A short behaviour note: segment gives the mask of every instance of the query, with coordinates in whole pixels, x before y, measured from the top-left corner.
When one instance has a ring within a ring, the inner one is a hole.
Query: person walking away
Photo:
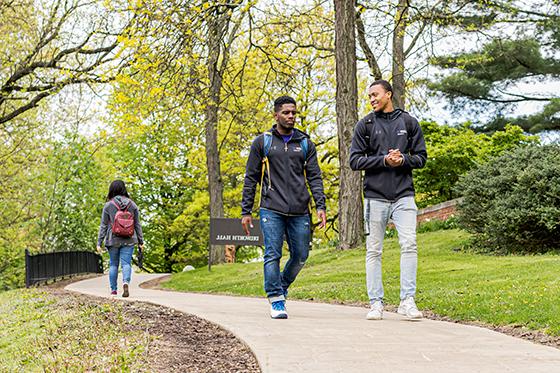
[[[111,183],[104,207],[102,213],[98,237],[97,250],[101,255],[103,243],[108,251],[110,260],[109,269],[109,280],[111,295],[117,295],[117,282],[119,261],[122,268],[123,286],[123,297],[129,297],[129,286],[132,272],[131,263],[135,245],[138,245],[139,250],[143,250],[143,236],[140,221],[138,207],[130,197],[128,193],[124,182],[120,180],[116,180]]]
[[[355,127],[350,153],[350,165],[353,170],[365,172],[363,182],[365,229],[366,235],[366,284],[371,307],[367,315],[367,319],[378,320],[383,317],[382,251],[384,235],[389,219],[392,219],[397,231],[401,250],[400,269],[400,302],[398,313],[410,319],[420,319],[424,317],[415,304],[416,289],[417,265],[416,223],[417,207],[414,200],[415,193],[412,178],[412,169],[424,167],[427,157],[426,147],[422,132],[417,120],[404,111],[393,106],[391,85],[386,80],[377,80],[368,87],[369,100],[373,111],[360,120]]]
[[[261,185],[259,212],[265,247],[264,262],[264,289],[271,306],[270,314],[273,319],[284,319],[288,317],[285,304],[289,286],[293,283],[308,257],[311,231],[311,225],[309,205],[310,199],[308,185],[314,200],[319,220],[319,229],[326,226],[326,205],[322,179],[315,146],[307,134],[295,128],[297,109],[295,100],[288,96],[281,96],[274,101],[274,116],[276,123],[270,130],[256,137],[252,143],[246,166],[242,203],[242,226],[247,235],[252,227],[252,215],[257,183]],[[284,239],[288,245],[290,256],[282,271],[280,271],[280,261]]]

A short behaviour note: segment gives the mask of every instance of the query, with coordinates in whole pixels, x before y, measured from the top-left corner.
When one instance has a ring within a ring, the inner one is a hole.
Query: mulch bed
[[[150,364],[147,371],[164,372],[212,372],[219,373],[233,372],[254,373],[261,372],[257,361],[251,350],[241,341],[232,334],[219,326],[200,318],[165,307],[142,302],[123,302],[123,312],[126,320],[137,320],[126,325],[131,330],[143,330],[155,337],[149,348],[148,357]],[[69,305],[73,302],[100,305],[118,300],[89,296],[65,291],[63,288],[71,279],[54,283],[43,288],[54,295],[70,298]]]

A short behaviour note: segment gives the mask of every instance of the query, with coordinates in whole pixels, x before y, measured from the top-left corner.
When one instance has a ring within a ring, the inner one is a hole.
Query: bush
[[[540,253],[560,248],[560,147],[556,145],[539,146],[531,145],[526,147],[518,148],[486,163],[473,170],[460,180],[457,191],[465,197],[459,205],[459,222],[462,227],[475,234],[472,244],[476,248],[499,253]]]

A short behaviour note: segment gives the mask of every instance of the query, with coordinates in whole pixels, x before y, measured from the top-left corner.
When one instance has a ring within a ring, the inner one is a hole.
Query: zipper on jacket
[[[286,153],[288,150],[288,144],[289,143],[285,142],[285,146],[284,149]]]

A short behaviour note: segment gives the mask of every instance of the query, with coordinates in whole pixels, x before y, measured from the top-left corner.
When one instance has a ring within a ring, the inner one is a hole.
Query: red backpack
[[[133,236],[134,232],[134,214],[128,211],[131,204],[131,202],[123,209],[113,200],[110,201],[116,206],[118,210],[114,217],[114,221],[112,226],[112,230],[113,234],[117,236],[129,238]]]

